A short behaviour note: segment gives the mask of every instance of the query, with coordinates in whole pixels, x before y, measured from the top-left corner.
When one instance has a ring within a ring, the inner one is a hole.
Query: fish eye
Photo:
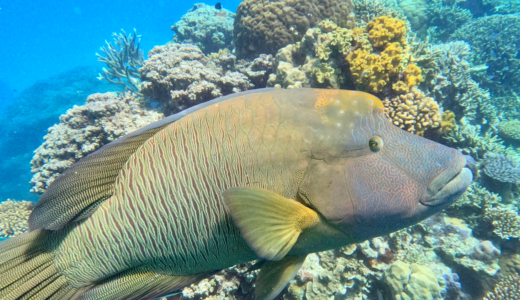
[[[376,136],[372,136],[374,137],[371,137],[368,143],[370,150],[374,152],[378,152],[383,146],[383,141],[380,137]]]

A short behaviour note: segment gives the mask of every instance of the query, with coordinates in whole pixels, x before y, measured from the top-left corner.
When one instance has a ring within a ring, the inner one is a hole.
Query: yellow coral
[[[369,38],[373,46],[377,48],[381,47],[385,47],[388,43],[398,42],[403,45],[406,45],[406,24],[404,21],[394,18],[390,16],[382,16],[375,19],[367,24],[367,29],[369,34]]]
[[[439,112],[439,106],[432,97],[426,97],[423,92],[418,89],[414,89],[410,92],[390,99],[386,98],[383,102],[387,116],[392,120],[393,124],[408,131],[422,136],[427,129],[439,127],[441,123],[441,116]]]
[[[444,134],[451,131],[456,125],[456,120],[455,115],[452,111],[446,110],[442,115],[442,119],[440,125],[440,129],[439,129],[442,134]]]
[[[409,88],[416,86],[418,86],[423,80],[421,69],[416,65],[414,64],[411,64],[407,65],[404,71],[405,80]]]
[[[329,64],[325,63],[321,63],[317,68],[314,68],[312,72],[315,76],[318,83],[324,83],[326,79],[330,79],[334,74],[334,68],[332,68]]]
[[[352,75],[358,84],[365,84],[368,91],[375,93],[380,92],[387,83],[389,79],[388,73],[386,72],[380,55],[370,54],[362,49],[358,49],[349,55],[348,58]]]
[[[381,53],[381,57],[385,65],[386,71],[388,71],[390,76],[398,73],[402,71],[403,65],[404,55],[404,49],[402,48],[400,43],[395,42],[388,45]]]

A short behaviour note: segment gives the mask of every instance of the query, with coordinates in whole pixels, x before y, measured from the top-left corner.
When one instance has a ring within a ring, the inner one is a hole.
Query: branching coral
[[[98,79],[105,79],[112,83],[123,85],[126,89],[134,92],[138,92],[140,88],[140,82],[139,69],[143,64],[144,60],[143,51],[139,49],[140,37],[134,29],[134,35],[129,37],[123,29],[121,34],[113,33],[115,47],[106,41],[107,46],[99,48],[106,56],[106,58],[96,53],[99,61],[106,64],[108,68],[103,68],[103,75],[99,75]]]
[[[76,106],[60,117],[60,123],[49,128],[48,133],[44,138],[45,142],[34,151],[34,156],[31,162],[31,170],[34,174],[31,183],[32,187],[31,192],[42,194],[55,178],[76,161],[98,149],[102,146],[118,138],[139,128],[161,119],[164,114],[151,110],[144,109],[139,98],[133,93],[127,92],[119,95],[114,93],[94,94],[88,97],[85,106]]]
[[[239,58],[247,58],[251,59],[261,54],[270,54],[274,55],[279,49],[300,40],[302,34],[322,20],[329,19],[342,26],[346,26],[349,20],[349,15],[353,10],[353,3],[349,0],[299,0],[267,1],[245,0],[238,7],[234,25],[234,38],[236,46],[236,53]]]
[[[429,34],[433,40],[437,40],[446,41],[452,33],[471,20],[473,16],[469,10],[461,7],[459,3],[465,0],[435,0],[429,1],[429,5],[427,11],[427,16],[429,28]]]
[[[208,5],[201,3],[196,3],[186,14],[182,16],[181,20],[175,23],[171,28],[176,34],[173,38],[173,42],[178,43],[189,43],[194,44],[200,48],[206,54],[218,51],[225,48],[232,49],[233,31],[233,23],[235,14],[228,10],[224,9],[217,9],[213,6]]]
[[[519,214],[515,210],[504,207],[499,207],[495,208],[487,209],[486,212],[485,217],[491,220],[491,222],[494,228],[493,232],[499,236],[504,239],[516,238],[520,238],[520,218]]]
[[[481,72],[476,72],[474,75],[479,83],[485,88],[489,88],[494,95],[498,96],[511,97],[511,92],[520,93],[520,48],[520,43],[518,43],[518,32],[520,32],[520,14],[514,14],[510,15],[495,15],[476,19],[464,25],[452,35],[452,39],[463,39],[472,45],[472,62],[476,65],[486,65],[488,68],[483,68]]]
[[[503,144],[503,141],[498,137],[497,132],[493,127],[483,133],[482,125],[470,125],[464,116],[460,121],[461,125],[458,125],[444,136],[450,146],[456,147],[464,153],[478,159],[483,158],[487,152],[492,152],[501,153],[506,152],[506,148]]]
[[[438,128],[441,124],[441,116],[439,112],[439,106],[431,97],[426,97],[423,92],[417,89],[414,89],[409,93],[397,96],[391,99],[386,98],[383,102],[386,110],[386,113],[395,125],[408,131],[422,136],[426,130],[430,128]]]
[[[221,51],[217,54],[206,57],[197,46],[189,44],[172,44],[164,46],[156,46],[149,53],[144,65],[140,70],[142,80],[141,93],[152,101],[159,103],[161,110],[168,115],[208,100],[235,92],[246,90],[254,87],[247,77],[242,73],[234,71],[234,61],[237,59],[226,51]]]
[[[28,201],[16,201],[8,199],[7,201],[0,202],[0,239],[21,234],[28,230],[28,219],[33,207],[33,203]]]
[[[516,274],[514,275],[510,275],[496,285],[493,291],[487,294],[484,298],[484,300],[505,300],[520,299],[520,275]]]
[[[490,96],[488,92],[480,88],[478,84],[472,79],[471,74],[474,68],[468,60],[471,54],[470,47],[468,43],[461,41],[457,41],[444,44],[435,45],[430,47],[425,47],[416,55],[417,65],[426,71],[423,73],[424,81],[423,86],[427,94],[437,100],[444,108],[452,111],[458,116],[464,116],[469,121],[476,123],[488,123],[495,124],[498,122],[496,109],[491,104]]]

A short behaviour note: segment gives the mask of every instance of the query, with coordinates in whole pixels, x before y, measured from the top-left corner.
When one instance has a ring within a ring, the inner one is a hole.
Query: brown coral
[[[235,56],[223,51],[215,55],[205,56],[197,46],[189,44],[176,44],[172,43],[164,46],[156,46],[149,53],[144,65],[140,70],[142,82],[140,92],[146,97],[159,104],[162,111],[168,115],[180,111],[189,107],[224,95],[249,89],[254,87],[247,76],[239,72],[234,71]]]
[[[483,299],[486,300],[507,300],[520,299],[520,275],[516,274],[514,275],[510,275],[496,285],[493,291],[487,294]]]
[[[238,7],[234,23],[234,39],[236,46],[236,50],[238,58],[253,58],[261,54],[275,54],[280,48],[300,40],[302,35],[311,27],[316,26],[320,20],[329,19],[342,27],[346,27],[350,14],[353,10],[353,3],[349,0],[296,0],[272,1],[244,0]]]
[[[388,116],[395,125],[408,131],[422,136],[426,130],[430,128],[435,128],[440,126],[441,118],[438,105],[433,98],[426,97],[423,92],[418,89],[414,89],[410,92],[390,99],[386,98],[383,102]]]
[[[34,174],[31,180],[32,192],[42,194],[55,179],[61,173],[79,159],[93,152],[102,146],[130,132],[161,119],[163,114],[152,110],[148,110],[141,107],[140,100],[135,94],[128,92],[119,95],[114,93],[94,94],[89,96],[85,105],[76,106],[60,117],[60,123],[49,128],[48,133],[44,138],[45,142],[34,151],[35,154],[31,162],[31,170]]]

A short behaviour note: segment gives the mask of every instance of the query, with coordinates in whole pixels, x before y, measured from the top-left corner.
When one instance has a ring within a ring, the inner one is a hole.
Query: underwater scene
[[[183,1],[51,1],[39,4],[0,1],[0,66],[0,122],[0,299],[171,300],[362,300],[520,299],[520,0],[240,0],[202,3]]]

